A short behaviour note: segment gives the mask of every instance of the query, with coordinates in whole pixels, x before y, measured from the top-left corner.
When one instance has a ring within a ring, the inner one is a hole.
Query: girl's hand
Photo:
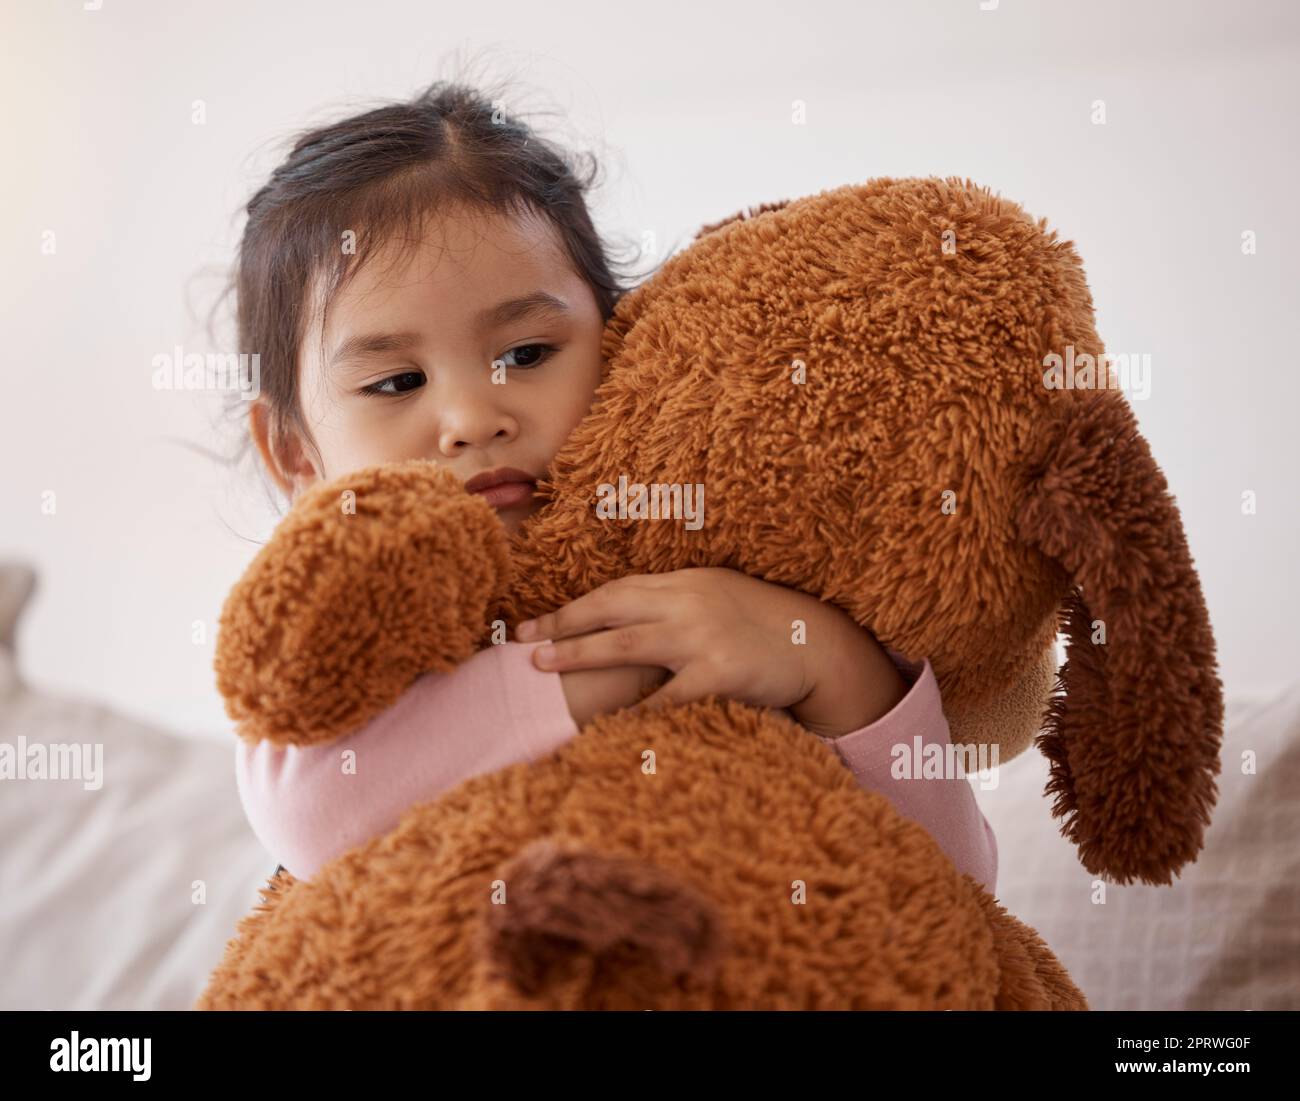
[[[649,708],[692,701],[714,693],[758,706],[790,709],[791,716],[815,733],[831,738],[869,724],[888,712],[904,695],[907,687],[884,649],[844,612],[813,597],[727,569],[694,568],[653,575],[636,575],[612,581],[554,612],[519,625],[515,636],[521,641],[554,640],[554,647],[538,647],[532,658],[539,668],[558,671],[624,666],[658,666],[673,672],[672,679],[638,706]]]

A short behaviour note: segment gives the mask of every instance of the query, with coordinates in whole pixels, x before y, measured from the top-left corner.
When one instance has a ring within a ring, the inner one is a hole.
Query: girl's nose
[[[468,446],[482,447],[494,441],[507,441],[519,433],[516,418],[498,404],[479,395],[469,395],[463,391],[438,410],[439,452],[448,457],[452,457]]]

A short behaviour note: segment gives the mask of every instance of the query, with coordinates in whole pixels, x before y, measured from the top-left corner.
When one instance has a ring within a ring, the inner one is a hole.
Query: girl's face
[[[320,460],[297,441],[272,462],[266,409],[255,403],[251,421],[255,441],[282,488],[294,498],[310,485],[374,464],[421,457],[447,467],[462,481],[506,466],[540,478],[573,428],[587,412],[600,379],[603,320],[591,289],[569,266],[552,228],[542,220],[458,211],[431,221],[429,231],[407,260],[395,266],[390,247],[371,258],[331,304],[323,335],[317,308],[298,352],[301,402]],[[542,503],[530,494],[522,502],[493,504],[511,535]]]

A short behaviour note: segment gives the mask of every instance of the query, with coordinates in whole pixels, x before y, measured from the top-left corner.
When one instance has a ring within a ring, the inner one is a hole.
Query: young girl
[[[409,102],[379,108],[305,134],[248,205],[236,279],[240,348],[260,350],[260,395],[249,411],[249,430],[269,474],[291,502],[308,486],[372,464],[419,457],[445,466],[493,506],[511,534],[542,504],[532,487],[589,407],[601,375],[602,330],[622,292],[588,214],[581,182],[563,154],[466,85],[439,82]],[[394,828],[404,811],[477,775],[547,755],[595,715],[637,704],[646,689],[663,684],[641,706],[686,702],[712,693],[784,711],[836,751],[864,788],[880,792],[929,831],[957,866],[994,890],[996,843],[965,779],[894,780],[889,773],[893,746],[950,739],[932,668],[887,652],[843,612],[810,596],[725,569],[690,569],[617,580],[518,630],[518,641],[485,648],[452,673],[421,676],[393,707],[341,742],[310,748],[238,745],[237,774],[241,798],[256,835],[295,877],[308,878],[330,859]],[[790,623],[805,621],[807,645],[791,645]],[[355,751],[356,770],[342,768],[345,750]]]

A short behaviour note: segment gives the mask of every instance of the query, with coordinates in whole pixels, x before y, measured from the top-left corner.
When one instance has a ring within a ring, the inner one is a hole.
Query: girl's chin
[[[502,521],[508,534],[512,536],[518,532],[526,520],[537,511],[537,503],[530,504],[512,508],[498,510],[498,515]]]

